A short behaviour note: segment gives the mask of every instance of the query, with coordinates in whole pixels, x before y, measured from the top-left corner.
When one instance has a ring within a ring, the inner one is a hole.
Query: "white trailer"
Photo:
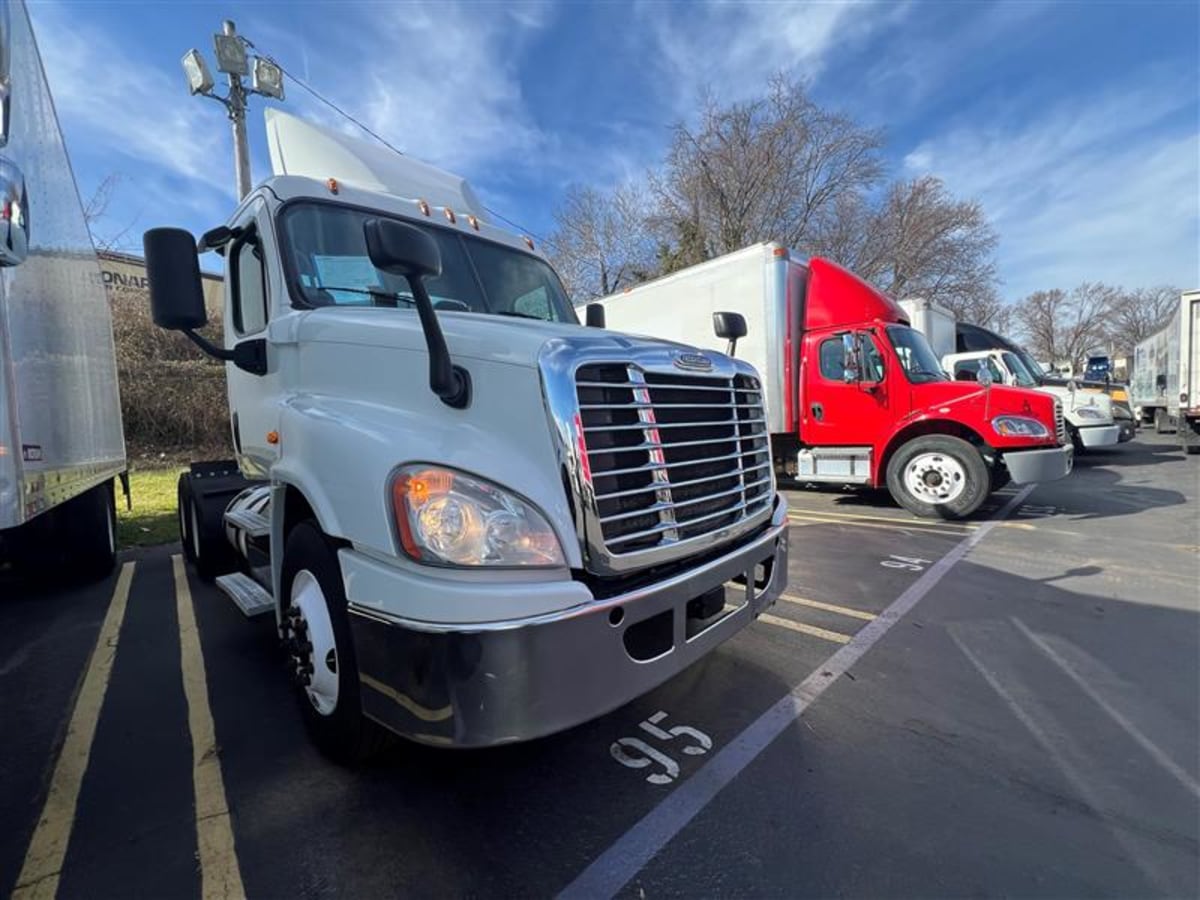
[[[1131,392],[1136,415],[1145,423],[1153,423],[1158,434],[1177,430],[1186,453],[1200,452],[1200,318],[1200,289],[1183,293],[1171,319],[1162,329],[1136,345],[1134,351]]]
[[[8,560],[29,576],[55,571],[97,576],[111,570],[115,559],[114,479],[126,470],[126,464],[109,305],[27,11],[20,0],[11,0],[0,17],[0,270],[0,567]]]

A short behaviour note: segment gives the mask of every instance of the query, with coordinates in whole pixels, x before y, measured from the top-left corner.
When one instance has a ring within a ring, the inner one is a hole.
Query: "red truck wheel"
[[[887,486],[894,499],[911,512],[922,517],[952,519],[963,518],[974,512],[985,500],[990,490],[990,478],[986,463],[974,446],[959,438],[942,435],[917,437],[904,445],[892,456],[887,468]]]

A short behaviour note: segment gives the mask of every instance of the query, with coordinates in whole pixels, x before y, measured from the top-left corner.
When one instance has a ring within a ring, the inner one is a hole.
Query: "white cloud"
[[[830,54],[859,42],[880,27],[906,17],[911,7],[906,3],[871,4],[847,2],[786,2],[734,3],[711,1],[681,7],[670,3],[642,2],[636,9],[636,19],[650,30],[664,81],[674,93],[674,106],[679,113],[691,113],[699,93],[710,88],[723,103],[761,93],[768,78],[782,71],[813,81],[826,65]]]
[[[227,194],[232,191],[232,180],[226,169],[212,165],[213,156],[230,154],[227,130],[220,127],[225,114],[217,108],[203,111],[220,118],[215,122],[192,107],[201,101],[189,101],[180,71],[161,71],[126,49],[130,45],[88,22],[81,22],[73,9],[54,3],[30,5],[36,29],[43,37],[40,48],[59,118],[70,126],[67,136],[74,154],[85,147],[98,148],[133,162],[152,165]],[[121,168],[114,160],[113,170]]]
[[[1200,162],[1194,118],[1182,125],[1175,121],[1181,112],[1195,109],[1196,97],[1178,90],[1178,73],[1155,73],[1103,95],[1078,98],[1046,108],[1034,118],[1020,119],[1013,109],[996,110],[990,126],[961,128],[920,143],[903,161],[908,174],[929,172],[941,177],[955,194],[980,199],[1000,235],[999,260],[1005,295],[1015,300],[1036,289],[1072,286],[1088,279],[1135,286],[1172,282],[1185,289],[1200,284]]]

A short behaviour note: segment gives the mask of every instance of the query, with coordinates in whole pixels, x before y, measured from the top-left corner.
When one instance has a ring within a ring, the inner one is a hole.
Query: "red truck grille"
[[[606,363],[581,366],[576,373],[576,388],[596,517],[605,549],[612,555],[636,554],[738,526],[769,516],[774,489],[762,392],[758,379],[741,373],[731,377],[647,372],[634,365]]]

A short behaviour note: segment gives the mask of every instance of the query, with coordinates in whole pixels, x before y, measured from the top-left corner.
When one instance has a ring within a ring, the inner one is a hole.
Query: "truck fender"
[[[990,449],[988,443],[975,431],[956,421],[932,418],[925,418],[909,422],[890,439],[876,461],[872,477],[875,484],[883,484],[886,480],[887,467],[893,454],[902,446],[915,437],[934,434],[943,434],[960,438],[975,446],[986,459]]]

